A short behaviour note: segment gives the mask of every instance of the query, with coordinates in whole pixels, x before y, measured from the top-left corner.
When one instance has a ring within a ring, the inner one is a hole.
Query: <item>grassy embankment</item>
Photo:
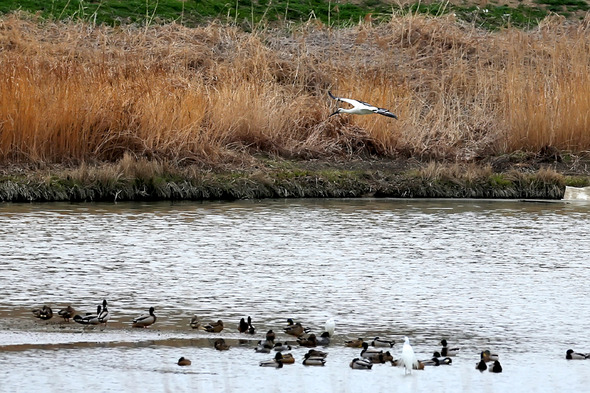
[[[509,26],[521,28],[533,27],[551,12],[573,19],[582,17],[589,8],[586,0],[513,0],[429,1],[355,0],[350,1],[328,0],[235,0],[230,2],[215,0],[94,0],[14,0],[0,2],[0,13],[7,13],[17,10],[40,14],[43,18],[56,20],[67,19],[82,20],[92,24],[121,25],[133,23],[143,25],[175,22],[190,27],[215,19],[224,23],[238,25],[250,31],[256,27],[289,23],[298,23],[316,20],[330,27],[348,27],[362,21],[370,13],[374,21],[389,22],[393,13],[401,14],[414,13],[439,16],[452,13],[461,20],[479,27],[492,29]]]
[[[590,104],[590,38],[587,21],[567,23],[553,16],[531,30],[504,29],[494,32],[462,23],[451,16],[435,18],[394,14],[387,23],[331,28],[316,20],[293,26],[267,27],[248,32],[237,26],[213,22],[193,29],[176,24],[110,27],[91,23],[32,21],[16,17],[3,17],[0,26],[0,159],[7,167],[0,182],[0,200],[96,200],[168,198],[251,198],[280,196],[352,196],[559,197],[564,184],[587,185],[587,177],[564,177],[557,163],[539,164],[537,153],[547,145],[560,152],[561,165],[572,169],[589,148]],[[388,107],[400,117],[399,122],[382,116],[326,118],[334,104],[326,96],[327,89]],[[506,170],[499,164],[514,161],[516,157],[531,157]],[[376,160],[384,164],[370,167],[365,164]]]

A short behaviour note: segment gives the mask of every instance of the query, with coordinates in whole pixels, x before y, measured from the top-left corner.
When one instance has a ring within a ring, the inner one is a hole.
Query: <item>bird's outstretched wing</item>
[[[359,103],[364,105],[371,106],[370,104],[364,103],[360,101],[352,99],[339,97],[334,96],[329,90],[328,92],[329,96],[333,99],[340,102],[344,102],[354,106],[356,107],[360,104]]]
[[[396,119],[397,119],[397,116],[386,109],[382,108],[377,108],[374,112],[377,114],[383,115],[389,117]]]

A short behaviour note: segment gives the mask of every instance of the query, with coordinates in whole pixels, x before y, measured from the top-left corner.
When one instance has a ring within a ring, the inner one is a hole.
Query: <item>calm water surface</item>
[[[511,390],[533,392],[586,391],[590,385],[590,361],[565,361],[567,348],[590,353],[590,300],[587,289],[590,276],[590,204],[460,200],[282,200],[222,203],[0,204],[0,391],[60,391],[79,388],[96,391],[214,391],[237,392],[281,391],[338,392],[379,391],[507,392]],[[319,334],[328,318],[336,319],[336,331],[325,368],[304,367],[300,362],[307,349],[293,348],[297,363],[278,370],[258,367],[258,363],[273,356],[254,352],[255,343],[269,328],[279,333],[289,317],[299,320]],[[401,369],[377,364],[370,372],[351,370],[347,363],[361,351],[343,346],[346,339],[384,337],[398,341],[391,352],[399,356],[403,336],[408,335],[419,358],[429,358],[443,337],[462,350],[449,367],[429,368],[406,377]],[[31,309],[47,303],[56,311],[70,303],[83,313],[92,311],[106,297],[112,316],[107,328],[84,329],[81,325],[62,323],[57,316],[48,322],[33,320]],[[499,354],[505,372],[498,375],[474,370],[481,350],[488,348]],[[187,324],[194,313],[204,322],[222,319],[227,328],[218,335],[192,330]],[[149,329],[130,329],[130,321],[152,306],[156,307],[157,323]],[[251,315],[259,333],[252,337],[241,336],[235,328],[240,318]],[[227,353],[213,350],[211,340],[223,336],[232,347]],[[175,364],[180,355],[190,358],[194,365],[182,369]]]

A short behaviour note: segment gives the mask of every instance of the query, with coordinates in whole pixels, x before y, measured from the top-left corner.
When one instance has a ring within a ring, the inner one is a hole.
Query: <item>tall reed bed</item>
[[[561,149],[577,151],[590,149],[590,17],[578,24],[566,24],[557,16],[545,20],[538,30],[531,34],[513,32],[510,37],[513,44],[507,51],[506,88],[502,97],[507,124],[505,132],[504,149],[508,150],[523,149],[536,149],[540,146],[551,145]]]
[[[394,16],[387,25],[362,25],[345,29],[331,29],[312,23],[294,28],[245,33],[234,27],[216,24],[191,29],[172,24],[139,29],[135,27],[110,28],[71,23],[38,23],[20,15],[0,18],[0,160],[7,162],[51,162],[68,163],[117,161],[126,154],[170,162],[217,164],[248,159],[253,152],[305,158],[339,155],[414,156],[468,161],[477,157],[523,149],[537,150],[546,145],[574,151],[589,149],[590,60],[588,20],[572,25],[550,19],[535,31],[506,30],[493,33],[462,25],[449,17]],[[379,116],[328,116],[337,104],[326,97],[329,88],[337,95],[354,97],[390,109],[399,116],[399,121]]]

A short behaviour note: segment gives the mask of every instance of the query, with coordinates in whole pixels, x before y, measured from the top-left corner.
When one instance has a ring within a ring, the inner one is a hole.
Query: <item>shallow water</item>
[[[369,385],[376,391],[391,390],[393,385],[404,391],[505,392],[511,389],[539,392],[584,391],[590,382],[590,361],[565,361],[567,348],[590,353],[590,332],[586,316],[590,311],[586,287],[590,276],[589,205],[582,203],[463,200],[295,200],[189,203],[49,204],[0,204],[0,391],[62,391],[64,386],[102,391],[312,391],[357,392]],[[273,355],[254,353],[254,344],[268,328],[280,333],[288,317],[302,321],[318,334],[329,316],[336,320],[336,331],[325,368],[301,366],[303,347],[292,350],[298,362],[278,370],[258,367],[258,362]],[[442,337],[462,349],[451,366],[432,368],[405,376],[401,369],[376,364],[370,372],[349,369],[348,363],[361,352],[344,346],[346,339],[384,337],[397,340],[392,352],[399,356],[403,336],[408,335],[419,358],[429,358]],[[112,317],[107,327],[90,329],[54,318],[48,322],[33,319],[30,309],[46,303],[56,310],[70,304],[83,313],[92,311],[106,297]],[[504,370],[503,374],[480,373],[474,369],[481,350],[488,348],[499,354]],[[188,322],[194,313],[204,322],[223,319],[227,329],[216,335],[190,329]],[[146,312],[150,306],[156,307],[157,323],[149,329],[130,329],[130,319]],[[259,333],[253,337],[237,334],[237,321],[251,314]],[[211,341],[222,336],[233,347],[227,352],[214,351]],[[192,359],[193,365],[182,369],[175,364],[180,355]]]

